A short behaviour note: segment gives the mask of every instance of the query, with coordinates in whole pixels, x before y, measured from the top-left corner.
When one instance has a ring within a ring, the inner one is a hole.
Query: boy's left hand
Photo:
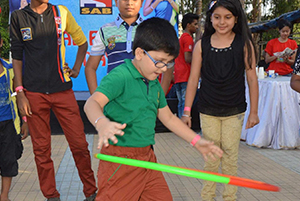
[[[28,124],[24,122],[23,123],[21,128],[21,132],[19,132],[23,135],[22,136],[21,140],[23,140],[27,138],[28,136],[29,131],[28,130]]]
[[[123,131],[127,125],[126,123],[121,124],[116,122],[111,122],[108,118],[104,119],[95,126],[97,127],[95,127],[98,132],[99,139],[98,142],[98,149],[102,149],[102,146],[108,147],[109,146],[109,142],[107,141],[111,140],[115,145],[118,141],[115,135],[120,135],[120,136],[124,135],[124,131]]]
[[[210,141],[206,140],[203,138],[199,139],[195,145],[195,148],[201,153],[205,161],[207,161],[209,157],[210,158],[213,160],[217,160],[216,159],[215,155],[221,158],[223,154],[223,152],[218,146],[214,145],[214,143]]]
[[[77,78],[79,74],[79,72],[72,69],[68,66],[68,63],[65,63],[63,68],[64,72],[64,73],[68,74],[69,77]]]
[[[248,129],[253,127],[259,123],[259,119],[257,114],[252,114],[250,113],[248,117],[247,122],[245,128],[246,129]]]

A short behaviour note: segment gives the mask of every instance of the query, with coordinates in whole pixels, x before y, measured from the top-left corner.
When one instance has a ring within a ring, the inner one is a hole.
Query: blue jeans
[[[167,93],[166,98],[177,98],[176,93],[176,91],[174,85],[173,85],[170,90],[168,94]]]
[[[187,85],[187,82],[180,82],[182,83],[177,83],[174,85],[175,87],[178,100],[178,116],[180,119],[183,113],[185,102],[185,97]]]

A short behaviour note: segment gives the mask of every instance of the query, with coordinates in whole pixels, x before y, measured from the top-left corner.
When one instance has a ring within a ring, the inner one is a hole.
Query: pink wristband
[[[191,111],[191,107],[189,107],[185,106],[184,109],[184,111]]]
[[[197,141],[201,139],[201,136],[197,134],[193,139],[190,144],[193,146],[196,146],[194,145],[198,142]]]
[[[27,122],[27,117],[25,116],[23,116],[22,119],[24,122]]]
[[[15,91],[18,92],[23,90],[24,89],[23,86],[19,86],[15,88]]]

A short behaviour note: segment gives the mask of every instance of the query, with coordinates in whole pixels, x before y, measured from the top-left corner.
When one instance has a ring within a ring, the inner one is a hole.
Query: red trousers
[[[172,196],[168,186],[162,173],[163,172],[119,164],[100,160],[98,170],[98,193],[95,201],[173,201]],[[102,147],[101,153],[104,154],[146,161],[157,162],[156,157],[150,146],[140,148],[124,147],[109,145],[109,147]]]
[[[50,109],[52,109],[62,128],[69,145],[71,151],[81,180],[83,184],[83,191],[86,197],[88,197],[97,191],[93,170],[91,168],[91,162],[90,153],[88,149],[88,145],[84,131],[83,123],[79,112],[79,108],[72,89],[51,94],[38,93],[26,91],[26,96],[29,101],[32,113],[32,117],[27,119],[32,142],[38,174],[41,191],[46,198],[61,197],[56,188],[55,175],[53,162],[51,158],[51,141],[50,118]]]

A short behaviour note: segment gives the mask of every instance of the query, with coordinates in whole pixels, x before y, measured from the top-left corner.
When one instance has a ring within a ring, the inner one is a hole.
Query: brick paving
[[[282,190],[279,192],[270,192],[244,188],[239,188],[237,196],[239,201],[300,201],[300,193],[299,189],[300,183],[300,158],[299,149],[293,150],[282,150],[264,149],[248,146],[242,141],[240,144],[238,167],[239,167],[238,176],[261,181],[279,186]],[[83,200],[82,185],[79,179],[75,165],[66,141],[64,135],[52,135],[52,158],[54,162],[56,173],[57,188],[61,194],[61,201],[70,201]],[[160,163],[199,169],[203,169],[204,161],[198,152],[182,139],[171,133],[158,133],[156,136],[155,152]],[[12,187],[10,193],[10,199],[13,201],[44,201],[45,199],[39,189],[37,175],[30,137],[24,141],[25,152],[19,162],[19,175],[13,179]],[[201,200],[200,193],[202,186],[202,180],[165,173],[164,174],[167,181],[175,201],[196,201]],[[91,155],[98,152],[96,148],[97,140],[97,135],[87,135]],[[223,184],[217,184],[216,201],[222,201],[222,196]],[[98,164],[98,160],[92,157],[92,167],[96,174]]]

